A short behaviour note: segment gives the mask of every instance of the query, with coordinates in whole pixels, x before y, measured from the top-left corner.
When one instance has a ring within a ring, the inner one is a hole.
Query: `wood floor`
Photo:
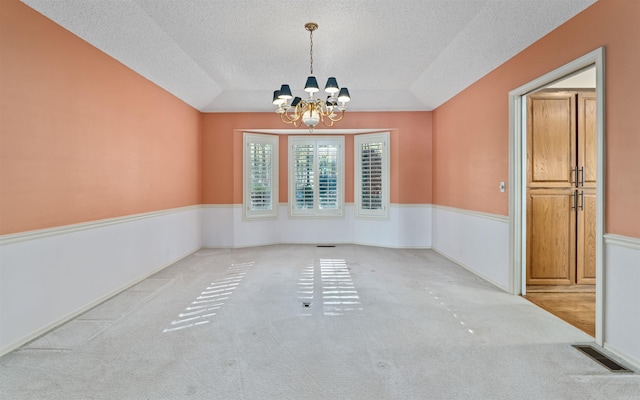
[[[523,297],[533,303],[580,329],[590,335],[595,337],[595,291],[574,291],[570,292],[530,291],[528,288],[528,293]]]

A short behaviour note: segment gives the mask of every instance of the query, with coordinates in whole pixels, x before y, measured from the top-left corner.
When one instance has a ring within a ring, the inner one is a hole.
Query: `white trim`
[[[502,222],[508,222],[510,217],[501,215],[482,212],[446,206],[438,205],[433,204],[432,208],[440,209],[454,212],[468,215],[497,221]]]
[[[633,370],[637,373],[640,373],[640,359],[635,358],[628,355],[628,353],[621,351],[616,347],[610,344],[605,341],[603,348],[613,355],[614,357],[618,359],[617,361],[621,362],[624,366],[629,368]]]
[[[424,207],[431,208],[435,206],[429,203],[414,203],[408,204],[394,203],[390,203],[390,207],[401,208],[426,208]],[[347,203],[350,204],[354,204],[352,203]]]
[[[612,234],[605,234],[604,237],[605,244],[610,245],[614,245],[640,251],[640,238],[636,238],[618,235]],[[640,263],[638,266],[640,267]]]
[[[351,242],[343,243],[340,244],[350,245],[348,244],[363,246],[383,248],[396,249],[419,250],[432,250],[432,247],[430,245],[426,246],[417,246],[403,245],[389,244],[381,245],[377,243],[373,243],[364,241],[355,241]]]
[[[0,247],[5,245],[54,236],[85,230],[94,229],[116,224],[126,223],[142,219],[152,218],[156,217],[200,208],[200,205],[192,205],[183,207],[131,215],[120,217],[116,217],[75,224],[73,224],[22,232],[13,234],[0,235]]]
[[[308,129],[241,129],[245,132],[252,133],[258,133],[286,135],[307,135],[311,136],[316,135],[349,135],[373,133],[383,132],[392,130],[394,128],[366,128],[362,129],[314,129],[312,134]]]
[[[405,208],[414,208],[435,207],[430,203],[414,203],[408,204],[394,203],[390,203],[390,207]],[[205,208],[241,208],[243,204],[237,204],[201,204],[200,207]],[[344,202],[344,206],[354,206],[354,202]],[[279,202],[279,206],[287,206],[289,202]],[[442,206],[438,207],[447,208]],[[496,217],[500,217],[497,214]],[[491,215],[490,213],[486,215]]]
[[[511,287],[509,291],[513,294],[520,294],[526,291],[524,280],[526,264],[526,248],[524,244],[526,239],[526,214],[524,198],[525,182],[524,178],[526,157],[524,152],[526,140],[526,128],[522,127],[526,117],[522,115],[524,107],[523,97],[528,94],[594,64],[596,69],[597,135],[597,174],[596,203],[596,343],[602,346],[603,342],[604,280],[604,247],[605,171],[605,124],[604,47],[601,47],[509,92],[509,117],[510,141],[509,154],[510,158],[509,173],[509,215],[511,216],[509,224],[509,266]]]
[[[218,208],[222,209],[231,208],[241,208],[244,206],[241,204],[237,204],[233,203],[235,204],[201,204],[200,207],[203,208]]]

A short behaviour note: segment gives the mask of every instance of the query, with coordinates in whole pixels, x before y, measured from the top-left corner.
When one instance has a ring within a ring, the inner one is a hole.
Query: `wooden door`
[[[569,92],[561,92],[557,93],[539,93],[528,97],[527,140],[527,187],[532,188],[549,188],[553,187],[566,188],[575,187],[576,172],[575,167],[576,161],[576,128],[575,93]]]
[[[596,269],[595,265],[596,255],[596,197],[594,189],[577,190],[577,241],[578,245],[577,250],[576,271],[577,269],[576,284],[596,284]]]
[[[576,171],[575,167],[577,134],[576,127],[576,102],[575,92],[543,92],[528,96],[527,139],[527,285],[569,285],[575,282],[576,268],[575,248],[576,244],[575,197]]]
[[[594,91],[561,91],[557,92],[541,92],[528,96],[527,133],[527,285],[566,285],[595,283],[595,245],[596,205],[595,201],[597,140],[596,119],[596,99]]]
[[[576,165],[579,171],[578,178],[578,186],[588,188],[596,188],[597,166],[597,137],[596,114],[596,99],[595,92],[590,92],[579,92],[577,99],[577,114],[578,118],[577,125],[578,130],[577,145],[577,160]]]
[[[577,125],[578,131],[577,142],[578,191],[579,205],[577,211],[577,265],[576,284],[595,284],[596,280],[595,270],[596,224],[596,198],[595,194],[597,170],[597,139],[596,116],[596,98],[594,90],[589,92],[579,92],[577,98]]]
[[[576,216],[575,209],[576,203],[575,190],[569,189],[532,189],[528,191],[527,202],[527,284],[538,285],[569,285],[575,282],[576,260],[575,255],[576,247]]]

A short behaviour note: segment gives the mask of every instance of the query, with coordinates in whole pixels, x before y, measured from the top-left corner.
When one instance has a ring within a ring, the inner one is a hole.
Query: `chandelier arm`
[[[285,123],[290,124],[294,122],[294,120],[291,120],[289,116],[284,113],[280,113],[279,116],[280,114],[281,121]]]
[[[302,118],[304,111],[307,107],[308,103],[306,101],[302,100],[295,107],[293,116],[291,116],[291,119],[295,121],[302,120]]]
[[[305,109],[308,107],[309,103],[306,101],[302,100],[297,106],[292,109],[294,109],[293,113],[285,112],[280,114],[281,120],[286,123],[292,123],[301,119]]]
[[[333,126],[334,122],[332,119],[328,118],[329,122],[330,123],[327,123],[325,118],[321,117],[321,119],[320,119],[322,123],[325,127],[329,127]]]
[[[345,112],[345,110],[342,110],[338,116],[339,117],[331,117],[329,114],[328,117],[329,119],[334,122],[337,122],[343,119]]]

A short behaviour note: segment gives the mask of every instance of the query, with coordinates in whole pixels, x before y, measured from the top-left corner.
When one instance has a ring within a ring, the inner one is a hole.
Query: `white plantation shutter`
[[[290,191],[291,216],[301,216],[342,215],[343,192],[344,146],[344,137],[333,137],[329,138],[317,137],[289,137],[290,149]]]
[[[361,177],[361,184],[360,191],[362,207],[363,210],[381,210],[383,206],[382,179],[383,174],[382,163],[383,143],[378,142],[376,143],[365,143],[361,145],[361,161],[362,165],[360,179]]]
[[[259,143],[250,143],[248,149],[251,161],[250,163],[251,189],[250,193],[251,199],[249,206],[251,210],[267,210],[272,208],[271,188],[272,182],[272,163],[273,147],[271,144]]]
[[[356,215],[362,217],[388,217],[389,197],[389,133],[385,133],[361,135],[356,136],[354,140],[355,154],[355,189]]]
[[[339,146],[334,144],[320,144],[318,147],[318,164],[319,174],[318,185],[319,207],[322,209],[339,209],[338,186],[338,167],[339,163],[338,158],[338,154]]]
[[[314,144],[293,144],[294,167],[295,201],[294,208],[299,209],[309,209],[313,210],[315,206],[314,199],[315,175],[314,177],[315,154]]]
[[[278,136],[262,135],[244,133],[244,172],[243,176],[244,184],[244,215],[246,219],[257,218],[271,218],[277,216],[278,174]]]

